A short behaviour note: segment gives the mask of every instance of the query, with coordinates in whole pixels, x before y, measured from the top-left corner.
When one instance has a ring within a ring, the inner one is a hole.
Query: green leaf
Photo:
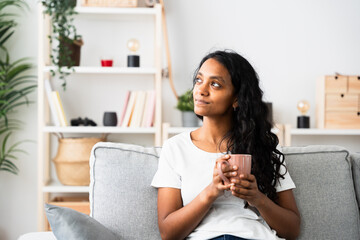
[[[11,173],[15,175],[16,175],[19,173],[11,169],[4,167],[0,167],[0,171],[6,171]]]

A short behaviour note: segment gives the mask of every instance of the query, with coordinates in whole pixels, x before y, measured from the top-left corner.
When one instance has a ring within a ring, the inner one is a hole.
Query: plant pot
[[[105,141],[105,138],[58,138],[59,142],[57,155],[53,160],[56,170],[57,175],[60,182],[65,185],[82,186],[89,185],[90,181],[90,173],[89,160],[92,148],[97,142]]]
[[[198,127],[199,125],[199,120],[196,115],[193,111],[182,111],[182,121],[183,127]]]
[[[79,66],[80,64],[81,46],[83,45],[83,41],[82,39],[78,40],[73,40],[66,38],[64,38],[60,40],[59,62],[59,66],[66,66],[70,67],[75,66]],[[65,59],[67,54],[66,55],[66,51],[70,53],[69,57],[71,61],[71,65],[68,59]]]

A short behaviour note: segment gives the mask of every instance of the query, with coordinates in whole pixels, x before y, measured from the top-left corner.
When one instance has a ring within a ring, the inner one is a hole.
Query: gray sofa
[[[301,225],[301,233],[298,239],[314,240],[345,239],[360,239],[360,223],[359,212],[360,190],[360,154],[350,154],[346,149],[336,146],[310,146],[306,147],[284,147],[287,166],[297,187],[294,191],[295,196],[302,220]],[[157,223],[157,191],[149,185],[157,168],[158,158],[161,148],[145,148],[140,146],[116,143],[98,143],[93,148],[90,162],[91,170],[90,198],[91,216],[113,232],[121,239],[160,239]],[[52,233],[32,233],[21,236],[19,240],[55,239]]]

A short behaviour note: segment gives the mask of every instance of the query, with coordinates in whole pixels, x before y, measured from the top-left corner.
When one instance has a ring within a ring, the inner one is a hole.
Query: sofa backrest
[[[288,169],[292,178],[296,185],[294,193],[301,216],[301,231],[299,239],[360,239],[359,206],[356,199],[350,159],[348,151],[341,147],[335,146],[309,146],[307,147],[287,147],[283,148]]]
[[[121,239],[160,239],[157,221],[157,191],[149,185],[157,169],[158,158],[161,148],[150,148],[134,145],[118,143],[97,143],[93,148],[90,161],[91,180],[90,187],[90,198],[91,216],[111,230]],[[353,176],[357,178],[357,193],[360,193],[360,155],[355,155],[351,161],[348,157],[349,153],[343,148],[335,146],[310,146],[308,147],[287,147],[283,148],[288,169],[296,185],[294,193],[302,219],[300,240],[305,239],[360,239],[359,205],[356,200]],[[351,162],[357,163],[357,167],[351,168]],[[360,195],[356,196],[360,200]]]
[[[90,200],[91,216],[115,233],[121,239],[141,239],[156,240],[161,239],[158,228],[157,217],[157,191],[149,185],[157,169],[158,159],[161,148],[146,148],[134,145],[115,143],[98,143],[93,147],[90,162]]]

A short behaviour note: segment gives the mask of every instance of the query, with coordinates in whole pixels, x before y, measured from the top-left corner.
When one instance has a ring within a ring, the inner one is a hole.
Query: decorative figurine
[[[310,107],[310,105],[306,100],[302,100],[298,102],[297,107],[300,112],[301,112],[301,116],[298,116],[297,119],[297,128],[310,128],[310,117],[308,116],[306,116],[306,114],[308,111]]]
[[[104,67],[112,67],[113,65],[113,59],[111,57],[107,56],[103,57],[101,57],[101,66]]]
[[[127,46],[129,50],[130,50],[132,54],[130,55],[128,55],[127,62],[127,66],[130,67],[140,67],[140,56],[135,54],[138,50],[140,46],[139,41],[136,39],[131,39],[127,42]]]
[[[92,120],[86,117],[84,118],[86,119],[82,119],[80,116],[79,118],[71,119],[71,126],[81,126],[79,125],[88,126],[97,126],[97,124]]]

